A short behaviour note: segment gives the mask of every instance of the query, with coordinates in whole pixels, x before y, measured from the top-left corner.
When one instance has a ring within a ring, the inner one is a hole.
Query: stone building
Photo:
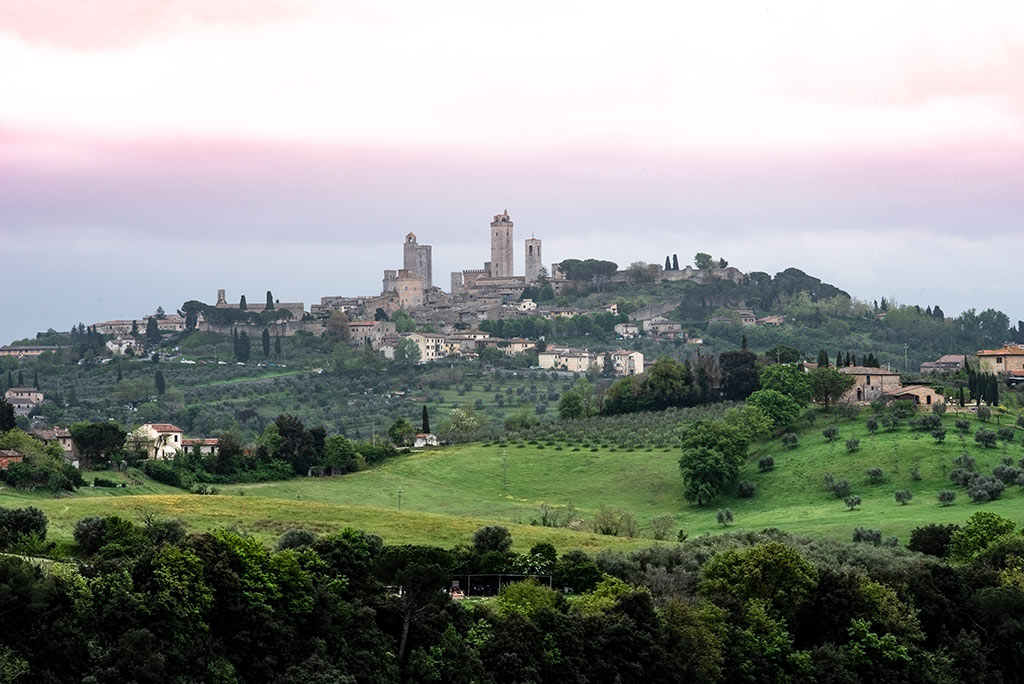
[[[891,395],[902,388],[899,373],[883,368],[856,366],[849,366],[836,369],[841,373],[852,375],[855,380],[854,384],[841,399],[853,402],[870,402],[880,398],[884,395]]]
[[[493,278],[506,278],[514,276],[514,260],[513,231],[514,225],[506,209],[502,214],[496,215],[490,225],[491,229],[491,256],[489,272],[489,276]]]
[[[989,373],[1011,373],[1018,374],[1024,371],[1024,346],[1018,345],[1013,345],[994,350],[981,350],[977,352],[980,370]]]
[[[403,248],[403,268],[408,272],[421,278],[424,291],[428,291],[433,287],[432,278],[432,247],[428,245],[419,245],[414,233],[410,232],[406,236]]]
[[[532,237],[525,241],[525,274],[526,284],[530,285],[537,282],[541,275],[543,268],[543,264],[541,250],[541,240]]]

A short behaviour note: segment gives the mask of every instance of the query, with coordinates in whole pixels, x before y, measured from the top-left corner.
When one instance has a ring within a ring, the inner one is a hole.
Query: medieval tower
[[[503,214],[494,216],[491,226],[491,245],[490,278],[502,278],[514,276],[513,224],[506,209]]]
[[[432,249],[430,245],[419,245],[415,235],[411,232],[406,236],[403,248],[403,268],[411,274],[414,274],[422,280],[424,292],[433,286],[432,279]]]
[[[538,281],[542,272],[543,266],[541,251],[541,240],[532,237],[525,241],[525,281],[527,285],[532,285]]]

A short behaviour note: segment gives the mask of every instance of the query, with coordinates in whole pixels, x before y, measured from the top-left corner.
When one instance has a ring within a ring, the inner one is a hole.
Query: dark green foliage
[[[911,550],[938,557],[943,558],[948,557],[950,540],[953,533],[959,529],[959,525],[951,524],[943,525],[935,523],[916,528],[912,531],[908,547]]]
[[[854,510],[857,506],[861,505],[862,501],[861,496],[852,495],[848,496],[844,499],[844,503],[850,511]]]
[[[31,506],[15,509],[0,508],[0,548],[6,549],[16,545],[25,537],[36,536],[40,540],[45,540],[47,529],[48,521],[44,513],[37,508]]]
[[[846,440],[845,444],[847,451],[851,453],[855,452],[859,450],[859,439],[854,438]]]
[[[737,495],[741,498],[750,498],[755,495],[757,488],[756,484],[747,480],[743,480],[738,483],[737,490]]]
[[[0,397],[0,434],[14,429],[16,426],[16,418],[13,406],[2,397]]]
[[[271,349],[270,337],[269,330],[265,328],[262,333],[261,339],[263,352],[265,359],[269,358]]]
[[[157,320],[153,317],[148,317],[145,335],[147,343],[152,345],[159,344],[162,338],[162,334],[158,326]]]
[[[795,448],[798,444],[798,436],[794,433],[786,433],[782,435],[781,440],[782,444],[788,448],[791,449]]]
[[[838,429],[834,426],[828,426],[822,430],[822,435],[830,442],[834,442],[838,435]]]
[[[162,371],[159,370],[154,373],[155,387],[158,396],[164,395],[166,390],[166,382]]]
[[[428,434],[431,432],[428,412],[428,408],[425,404],[422,409],[421,424],[421,429],[422,433]]]
[[[847,496],[852,490],[852,485],[848,480],[844,479],[836,480],[831,473],[827,473],[824,477],[824,482],[827,490],[831,492],[835,497],[841,499]]]
[[[882,542],[882,531],[867,528],[857,527],[853,534],[853,541],[856,543],[868,543],[878,545]]]
[[[758,459],[758,467],[761,472],[767,472],[773,470],[775,465],[773,457],[769,456],[764,456]]]
[[[477,529],[473,536],[473,548],[477,553],[482,555],[486,553],[494,551],[499,552],[504,552],[510,550],[512,543],[512,538],[511,534],[507,528],[502,526],[487,526]]]
[[[997,436],[996,432],[985,428],[979,428],[975,433],[974,440],[986,448],[994,447],[997,442]]]
[[[76,447],[86,462],[101,462],[106,460],[124,447],[126,432],[120,425],[112,422],[102,422],[100,423],[78,423],[70,426],[70,432]]]
[[[901,489],[903,490],[898,490],[894,493],[894,497],[896,501],[902,505],[906,505],[913,497],[912,492],[907,489]]]
[[[728,400],[744,400],[760,387],[756,355],[748,350],[742,349],[737,351],[722,352],[719,357],[719,367],[722,374],[722,396]]]
[[[316,534],[307,530],[298,528],[294,528],[285,532],[278,540],[276,546],[276,550],[280,551],[288,549],[299,549],[312,546],[316,541]]]
[[[265,309],[270,311],[275,309],[275,304],[274,299],[270,290],[266,291],[266,302]]]
[[[882,469],[878,467],[873,467],[866,470],[865,473],[868,477],[870,484],[880,484],[883,480],[884,477]]]

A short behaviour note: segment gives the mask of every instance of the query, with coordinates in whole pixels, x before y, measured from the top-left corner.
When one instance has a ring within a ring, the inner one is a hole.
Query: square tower
[[[494,216],[491,226],[491,255],[489,275],[494,278],[514,276],[513,224],[506,209],[503,214]]]
[[[541,240],[532,237],[525,241],[525,281],[527,285],[532,285],[538,281],[543,269],[543,265],[541,251]]]
[[[403,269],[422,278],[424,290],[429,290],[432,286],[432,249],[430,245],[418,245],[415,233],[409,232],[406,237],[403,247]]]

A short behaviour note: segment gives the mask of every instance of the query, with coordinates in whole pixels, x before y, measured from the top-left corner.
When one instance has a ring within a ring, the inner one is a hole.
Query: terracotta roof
[[[881,368],[858,366],[847,366],[838,369],[839,372],[848,374],[861,375],[884,375],[899,376],[898,372]]]
[[[940,357],[935,363],[963,363],[967,355],[963,354],[947,354]]]
[[[932,388],[927,386],[917,385],[911,385],[909,386],[905,386],[897,390],[890,392],[890,394],[897,395],[901,394],[912,393],[916,391],[925,390],[938,392]]]
[[[183,430],[177,427],[172,424],[167,424],[157,423],[155,424],[148,424],[149,427],[158,432],[183,432]]]
[[[1004,346],[1003,348],[994,350],[981,350],[977,352],[977,356],[1024,356],[1024,347],[1014,345],[1016,346]]]

